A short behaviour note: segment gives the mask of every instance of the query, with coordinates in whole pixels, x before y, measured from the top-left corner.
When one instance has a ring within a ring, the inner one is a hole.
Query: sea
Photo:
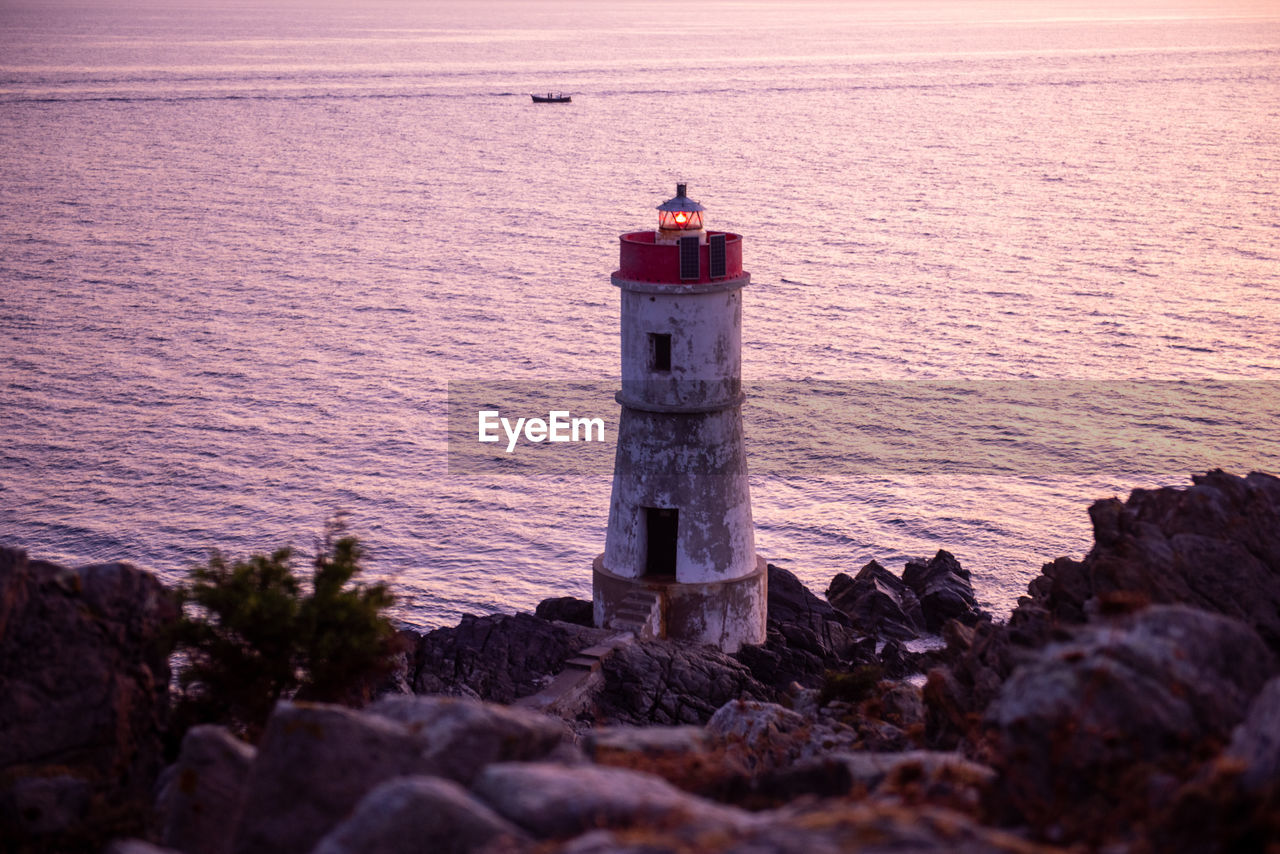
[[[1271,0],[1018,0],[852,0],[845,2],[438,0],[0,0],[0,542],[66,564],[126,560],[178,583],[215,548],[234,558],[293,544],[303,570],[333,517],[368,546],[365,577],[392,585],[399,621],[425,630],[465,615],[529,610],[547,596],[590,596],[592,559],[603,550],[610,492],[611,442],[478,446],[472,420],[482,405],[523,418],[570,410],[616,424],[619,352],[618,235],[656,226],[656,207],[684,181],[712,227],[742,234],[749,284],[743,301],[744,414],[758,552],[816,589],[874,559],[891,569],[946,548],[971,572],[980,603],[1002,618],[1045,562],[1091,548],[1090,503],[1137,489],[1186,485],[1197,470],[1280,471],[1280,8]],[[529,93],[570,93],[571,104],[533,104]]]

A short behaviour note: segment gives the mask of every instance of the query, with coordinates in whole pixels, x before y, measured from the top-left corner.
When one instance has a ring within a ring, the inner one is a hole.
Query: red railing
[[[709,278],[709,246],[705,244],[699,246],[699,279],[680,279],[679,247],[675,244],[659,244],[655,242],[656,233],[652,231],[626,233],[620,237],[620,267],[615,276],[633,281],[676,284],[698,284],[735,278],[742,274],[742,235],[724,232],[726,239],[726,276]],[[707,232],[708,236],[722,232]]]

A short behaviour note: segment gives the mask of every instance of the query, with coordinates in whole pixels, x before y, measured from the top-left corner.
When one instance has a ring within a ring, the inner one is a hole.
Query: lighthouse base
[[[593,599],[595,624],[600,627],[632,630],[640,637],[661,638],[714,645],[727,653],[736,652],[742,645],[761,644],[765,641],[767,610],[767,563],[757,555],[755,571],[748,575],[717,582],[691,583],[651,578],[631,578],[618,575],[605,568],[602,554],[593,561]]]

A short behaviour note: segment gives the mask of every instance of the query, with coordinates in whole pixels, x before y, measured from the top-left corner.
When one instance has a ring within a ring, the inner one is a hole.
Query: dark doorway
[[[678,510],[671,508],[661,508],[645,507],[646,546],[645,567],[645,577],[674,577],[676,573],[676,562],[678,527]]]

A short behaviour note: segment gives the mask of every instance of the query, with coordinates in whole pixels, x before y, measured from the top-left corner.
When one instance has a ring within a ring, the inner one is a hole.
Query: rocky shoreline
[[[68,569],[0,548],[0,842],[6,851],[98,851],[106,839],[117,854],[228,854],[456,851],[602,852],[833,851],[1275,851],[1280,832],[1280,479],[1258,472],[1242,478],[1215,470],[1185,489],[1141,490],[1091,506],[1095,545],[1082,562],[1060,558],[1047,565],[1007,620],[995,621],[976,606],[968,572],[947,552],[907,564],[900,577],[873,561],[852,576],[839,574],[820,598],[783,569],[769,567],[768,640],[729,656],[711,648],[632,638],[590,626],[590,604],[566,598],[543,601],[536,613],[465,618],[458,626],[402,636],[407,650],[376,701],[363,708],[280,702],[256,748],[217,726],[192,727],[167,766],[169,667],[165,634],[178,614],[172,597],[153,576],[122,563]],[[944,649],[910,653],[907,642],[933,632],[945,638]]]

